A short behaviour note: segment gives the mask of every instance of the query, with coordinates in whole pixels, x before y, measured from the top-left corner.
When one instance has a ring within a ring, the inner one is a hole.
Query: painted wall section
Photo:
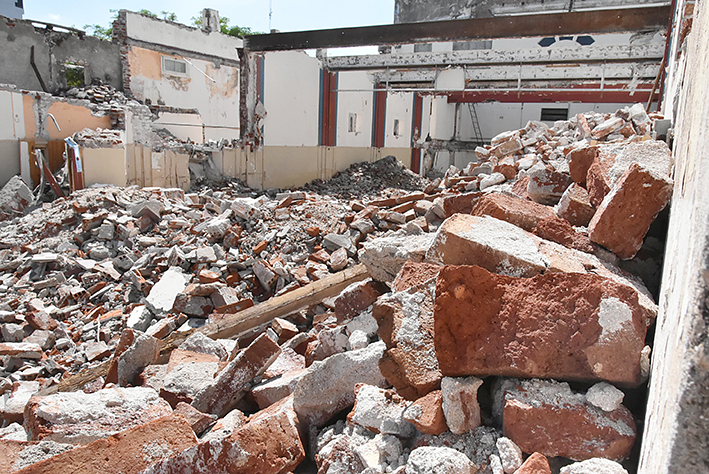
[[[186,109],[194,109],[198,111],[204,125],[206,139],[239,138],[239,68],[225,65],[216,65],[211,61],[191,58],[186,66],[186,73],[182,75],[172,75],[162,70],[163,58],[175,59],[182,62],[185,57],[175,54],[168,54],[139,47],[133,46],[128,53],[127,60],[131,72],[130,85],[131,93],[140,101],[148,100],[153,104],[159,104]],[[201,134],[190,138],[201,143]],[[192,124],[191,120],[185,124]]]
[[[82,147],[80,151],[84,173],[84,181],[86,186],[90,186],[96,184],[112,184],[118,186],[124,186],[128,185],[126,173],[126,150],[123,148],[92,148]]]
[[[222,58],[238,61],[237,48],[243,48],[243,40],[217,32],[213,33],[207,33],[200,29],[168,21],[146,17],[138,13],[126,11],[126,27],[128,37],[135,40],[176,48],[186,51],[191,51]]]
[[[373,162],[388,155],[393,155],[409,169],[411,164],[411,148],[333,147],[320,147],[265,146],[253,151],[238,148],[224,149],[213,157],[215,164],[225,175],[243,180],[253,189],[284,188],[300,186],[315,179],[330,179],[336,172],[345,170],[355,162]]]
[[[396,148],[402,148],[411,147],[411,131],[413,107],[413,93],[409,92],[399,93],[394,93],[390,92],[387,96],[387,107],[385,137],[385,147]]]
[[[337,136],[337,145],[345,147],[370,147],[372,142],[373,98],[373,84],[371,75],[363,71],[344,71],[339,73],[338,88],[344,91],[338,93]],[[352,118],[355,122],[354,132],[351,128]],[[363,90],[366,92],[343,92],[346,90],[359,91]]]
[[[318,145],[320,78],[320,60],[311,57],[302,51],[265,53],[263,102],[267,113],[264,123],[264,141],[267,146],[314,146]]]

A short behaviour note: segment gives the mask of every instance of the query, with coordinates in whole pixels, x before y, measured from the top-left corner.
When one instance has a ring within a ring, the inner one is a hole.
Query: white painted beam
[[[518,81],[573,80],[588,80],[605,78],[605,80],[632,79],[654,79],[657,75],[659,64],[638,63],[630,64],[626,63],[618,64],[578,64],[574,66],[559,67],[539,65],[506,66],[466,67],[465,72],[466,82],[495,81]],[[380,71],[373,74],[375,82],[390,83],[403,82],[407,83],[426,82],[433,82],[440,71],[430,70],[408,70]]]
[[[332,57],[327,59],[327,68],[332,70],[353,69],[374,69],[390,67],[399,68],[404,67],[449,66],[532,63],[554,63],[631,61],[654,60],[660,61],[664,53],[664,45],[660,43],[641,45],[617,45],[598,47],[589,46],[574,48],[540,48],[517,50],[481,50],[434,52],[400,53],[373,55]]]

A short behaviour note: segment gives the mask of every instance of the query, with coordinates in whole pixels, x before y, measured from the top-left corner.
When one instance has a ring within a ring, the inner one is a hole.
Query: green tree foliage
[[[109,27],[104,27],[98,24],[90,25],[84,25],[84,30],[88,31],[88,34],[108,41],[112,40],[112,28],[113,22],[118,16],[118,10],[112,8],[109,12],[113,13]],[[161,18],[170,21],[177,21],[177,17],[176,13],[167,11],[162,11],[158,14],[146,9],[141,9],[136,13],[153,18]]]

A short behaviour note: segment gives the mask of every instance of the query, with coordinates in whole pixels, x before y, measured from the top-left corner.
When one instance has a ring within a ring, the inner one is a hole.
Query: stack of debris
[[[668,202],[672,190],[670,152],[665,144],[651,139],[652,120],[634,107],[609,117],[587,114],[549,128],[537,123],[497,138],[478,154],[486,159],[413,192],[392,190],[348,202],[303,191],[290,191],[274,197],[239,195],[230,189],[187,195],[176,189],[92,188],[16,219],[1,230],[2,374],[0,408],[6,426],[0,430],[1,465],[10,472],[253,473],[317,472],[322,473],[627,473],[643,414],[641,387],[648,375],[650,350],[645,339],[658,308],[641,280],[618,267],[619,261],[635,257],[654,218]]]

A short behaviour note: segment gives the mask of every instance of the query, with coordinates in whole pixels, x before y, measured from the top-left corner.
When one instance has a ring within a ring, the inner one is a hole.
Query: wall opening
[[[162,56],[162,74],[168,76],[188,76],[187,65],[186,61],[176,59],[165,56]]]
[[[541,111],[540,121],[547,122],[554,122],[560,120],[568,120],[568,108],[542,108]]]
[[[85,67],[81,65],[74,63],[69,62],[65,64],[67,87],[70,88],[76,87],[80,88],[86,86],[85,75]]]

